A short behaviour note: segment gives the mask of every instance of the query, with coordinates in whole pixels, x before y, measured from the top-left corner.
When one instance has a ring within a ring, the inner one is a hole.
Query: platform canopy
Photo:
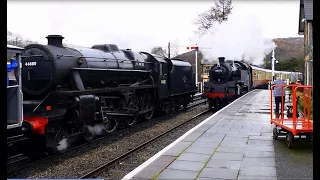
[[[19,47],[7,44],[7,52],[14,53],[23,53],[21,52],[25,49],[20,47]]]

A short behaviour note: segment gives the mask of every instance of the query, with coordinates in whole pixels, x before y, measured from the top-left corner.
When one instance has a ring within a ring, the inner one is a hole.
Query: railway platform
[[[270,90],[254,90],[241,97],[208,118],[182,136],[125,176],[122,180],[137,179],[185,179],[183,180],[196,179],[202,180],[209,179],[241,179],[245,180],[252,179],[277,179],[275,163],[275,156],[272,138],[272,133],[273,127],[270,122]]]

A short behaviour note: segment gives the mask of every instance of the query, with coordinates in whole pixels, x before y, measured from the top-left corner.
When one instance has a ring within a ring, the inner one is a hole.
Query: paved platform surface
[[[211,179],[241,179],[245,180],[252,179],[277,179],[274,148],[272,138],[272,126],[270,123],[270,90],[255,90],[241,97],[201,123],[164,149],[124,177],[123,179],[185,179],[183,180],[196,179],[202,180]]]

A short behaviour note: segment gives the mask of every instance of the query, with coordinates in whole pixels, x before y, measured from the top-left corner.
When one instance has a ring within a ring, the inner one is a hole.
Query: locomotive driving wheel
[[[133,126],[139,122],[139,117],[137,116],[132,116],[134,117],[130,117],[126,118],[125,123],[126,126],[129,127]]]
[[[141,108],[142,110],[146,110],[150,109],[152,111],[149,111],[143,114],[145,120],[148,120],[152,119],[153,115],[154,115],[155,107],[154,102],[153,104],[152,98],[150,94],[150,93],[147,92],[146,94],[145,92],[141,99]]]
[[[56,144],[49,147],[49,153],[57,154],[64,153],[67,149],[69,145],[68,144],[68,138],[67,140],[68,135],[67,131],[63,128],[60,127],[57,131],[53,138],[54,138]]]
[[[129,113],[138,112],[139,108],[139,99],[137,95],[133,92],[126,92],[125,95],[125,99],[123,101],[123,107],[122,107],[125,111]],[[125,126],[129,127],[133,126],[139,122],[139,116],[134,116],[130,117],[127,117],[124,121]]]
[[[105,126],[104,132],[107,134],[111,134],[117,131],[119,126],[119,121],[114,118],[116,117],[111,116],[107,116],[107,115],[102,109],[101,111],[102,113],[103,123]]]
[[[92,132],[90,131],[89,126],[85,126],[84,128],[84,132],[83,137],[86,142],[91,142],[95,139],[96,135]]]

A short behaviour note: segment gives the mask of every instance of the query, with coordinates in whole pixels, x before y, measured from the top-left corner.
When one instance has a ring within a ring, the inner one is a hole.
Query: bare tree
[[[38,42],[23,38],[21,35],[17,34],[7,30],[7,44],[8,44],[20,47],[24,47],[28,45],[29,44],[31,44],[38,43]],[[7,62],[10,62],[10,59],[15,57],[16,56],[12,53],[8,53],[7,51]]]
[[[28,45],[29,44],[38,43],[34,41],[32,41],[28,39],[23,38],[20,34],[12,33],[12,32],[7,30],[7,44],[8,44],[20,47],[24,47]]]
[[[23,43],[23,39],[21,35],[12,33],[13,32],[7,31],[7,43],[11,45],[22,47]]]
[[[195,24],[198,26],[196,33],[201,35],[206,33],[209,28],[211,28],[214,22],[217,22],[221,24],[223,21],[227,21],[228,19],[229,13],[230,15],[233,8],[232,5],[232,0],[214,0],[214,6],[211,7],[209,11],[204,12],[199,15],[198,16],[194,23]]]
[[[163,56],[167,56],[166,50],[159,46],[157,46],[153,48],[152,47],[151,54],[155,54]]]
[[[179,42],[180,41],[176,40],[170,43],[170,57],[176,57],[179,53]]]

